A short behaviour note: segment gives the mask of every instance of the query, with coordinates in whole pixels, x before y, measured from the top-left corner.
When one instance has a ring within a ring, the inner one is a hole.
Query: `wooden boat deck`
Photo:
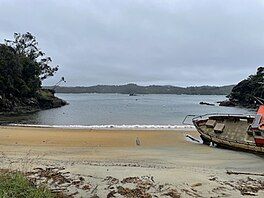
[[[210,128],[205,125],[205,123],[201,125],[200,126],[201,130],[212,137],[221,138],[219,139],[229,140],[233,142],[244,143],[255,144],[254,141],[253,136],[248,135],[247,130],[250,123],[245,119],[241,119],[238,121],[231,120],[227,119],[223,120],[216,120],[217,123],[222,123],[226,126],[225,127],[222,133],[216,133],[213,128]]]

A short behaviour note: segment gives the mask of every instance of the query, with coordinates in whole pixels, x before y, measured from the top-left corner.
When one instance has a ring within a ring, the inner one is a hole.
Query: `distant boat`
[[[253,152],[264,153],[264,105],[261,105],[258,110],[255,116],[249,115],[242,115],[220,114],[209,114],[193,117],[192,121],[197,130],[200,134],[201,139],[202,139],[204,144],[210,145],[211,143],[219,147],[229,148],[235,150],[241,150]],[[185,121],[188,116],[186,116]]]
[[[136,94],[134,93],[130,93],[129,96],[136,96]]]

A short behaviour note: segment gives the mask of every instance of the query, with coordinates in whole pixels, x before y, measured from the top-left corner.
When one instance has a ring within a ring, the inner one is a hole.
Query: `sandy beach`
[[[244,175],[227,174],[226,171],[231,171],[247,173],[264,173],[264,158],[254,154],[210,147],[186,139],[187,134],[199,139],[199,135],[194,129],[170,130],[116,130],[68,129],[17,127],[9,127],[1,126],[0,130],[1,168],[10,168],[30,172],[29,177],[33,177],[39,182],[43,181],[43,172],[53,173],[58,176],[47,182],[56,190],[62,189],[73,197],[192,197],[227,197],[256,196],[263,197],[264,176]]]

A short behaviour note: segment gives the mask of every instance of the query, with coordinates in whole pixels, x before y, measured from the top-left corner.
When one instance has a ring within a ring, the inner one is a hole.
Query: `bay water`
[[[123,128],[136,127],[148,127],[152,128],[159,127],[169,127],[182,126],[182,121],[187,114],[200,115],[210,113],[244,114],[254,114],[254,111],[242,108],[234,107],[224,107],[218,106],[217,101],[222,101],[227,98],[223,95],[180,95],[154,94],[130,96],[123,94],[67,94],[57,93],[56,96],[65,100],[70,104],[59,108],[40,111],[30,115],[20,117],[13,122],[15,123],[29,125],[56,126],[63,127],[72,127],[81,128],[94,126],[91,128],[102,127],[119,127]],[[215,104],[215,106],[199,105],[201,101]]]

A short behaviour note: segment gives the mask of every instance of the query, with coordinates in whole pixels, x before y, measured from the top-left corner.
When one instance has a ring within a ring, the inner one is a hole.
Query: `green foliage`
[[[264,98],[264,67],[259,67],[256,74],[254,75],[250,75],[247,79],[243,80],[236,85],[232,90],[231,94],[229,95],[229,99],[243,106],[253,107],[256,106],[256,98]]]
[[[39,90],[38,93],[38,99],[41,100],[52,100],[52,99],[54,96],[52,92],[50,91],[52,90],[43,89],[41,90]]]
[[[24,34],[16,33],[14,33],[14,40],[4,40],[6,41],[5,45],[12,47],[15,51],[18,56],[20,57],[27,58],[25,63],[25,64],[29,63],[27,61],[32,61],[36,63],[35,67],[32,65],[27,68],[26,72],[30,72],[27,74],[35,75],[37,74],[40,79],[43,80],[50,76],[53,76],[56,71],[58,70],[58,66],[52,67],[50,64],[52,61],[51,57],[46,57],[44,52],[41,51],[38,47],[38,41],[37,43],[35,36],[28,32]]]
[[[54,196],[51,192],[51,191],[44,187],[40,188],[35,187],[34,185],[30,183],[24,175],[18,172],[7,172],[5,173],[0,173],[0,197],[5,198],[53,198]]]
[[[14,33],[14,40],[5,40],[5,44],[0,44],[0,109],[4,110],[6,105],[10,110],[10,107],[21,104],[22,99],[36,98],[41,87],[41,81],[54,74],[58,70],[58,66],[54,67],[50,65],[51,61],[52,61],[50,57],[46,57],[44,53],[38,48],[38,43],[35,37],[28,32],[24,34]]]
[[[30,95],[34,95],[35,91],[39,89],[41,84],[38,76],[39,73],[37,63],[31,60],[24,56],[18,56],[13,48],[2,44],[0,46],[0,95],[4,94],[8,97],[22,97]]]

